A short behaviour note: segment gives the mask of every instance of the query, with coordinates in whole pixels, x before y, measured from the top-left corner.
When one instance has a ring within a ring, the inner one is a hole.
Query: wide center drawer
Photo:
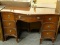
[[[8,27],[15,28],[16,26],[15,22],[13,21],[3,21],[3,25],[4,27]]]
[[[42,31],[41,35],[42,35],[43,38],[54,38],[55,36],[55,32],[51,31]]]
[[[14,20],[14,14],[10,12],[3,12],[1,13],[2,15],[2,19],[5,20]]]
[[[35,22],[39,21],[43,19],[43,16],[31,15],[24,14],[26,15],[22,14],[15,14],[15,19],[17,20],[21,20],[27,22]]]
[[[7,35],[16,35],[16,29],[14,28],[4,28],[4,34]]]

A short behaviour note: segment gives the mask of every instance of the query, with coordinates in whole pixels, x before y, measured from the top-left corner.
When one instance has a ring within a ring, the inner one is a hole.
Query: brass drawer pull
[[[37,19],[40,19],[40,17],[37,17]]]
[[[12,32],[11,29],[10,32]]]
[[[8,18],[10,18],[10,15],[8,15]]]
[[[50,26],[47,27],[50,28]]]
[[[11,25],[11,23],[8,24]]]
[[[52,18],[49,18],[49,20],[52,20]]]
[[[21,17],[22,16],[19,16],[19,20]]]
[[[47,32],[47,34],[48,34],[48,33]]]

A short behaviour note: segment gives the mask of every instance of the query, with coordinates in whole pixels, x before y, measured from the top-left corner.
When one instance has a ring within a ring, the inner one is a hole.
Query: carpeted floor
[[[3,41],[0,41],[0,45],[53,45],[52,43],[53,42],[49,40],[45,40],[41,43],[43,44],[40,44],[40,33],[36,32],[31,33],[25,32],[23,32],[20,37],[19,42],[18,44],[15,39],[16,38],[11,38],[6,41],[2,42]],[[54,45],[58,45],[60,45],[60,34],[58,34],[58,36],[55,42],[54,41]]]

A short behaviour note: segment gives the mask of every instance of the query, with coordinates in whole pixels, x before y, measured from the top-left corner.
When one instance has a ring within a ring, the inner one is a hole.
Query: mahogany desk
[[[59,15],[56,11],[55,13],[55,9],[51,8],[35,8],[37,9],[31,8],[26,8],[12,7],[5,7],[5,8],[1,10],[1,14],[3,25],[4,31],[3,29],[4,33],[4,37],[6,41],[6,37],[9,36],[14,36],[15,37],[17,42],[18,42],[18,37],[17,33],[18,33],[16,28],[16,24],[17,20],[20,20],[26,22],[30,22],[28,23],[33,22],[41,21],[40,22],[42,23],[41,30],[41,34],[40,43],[41,43],[43,39],[51,39],[53,43],[55,39],[56,39],[58,31],[58,26],[59,28],[58,23],[59,19]]]

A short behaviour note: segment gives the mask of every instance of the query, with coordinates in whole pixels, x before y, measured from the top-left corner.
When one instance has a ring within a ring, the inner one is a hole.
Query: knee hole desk
[[[42,40],[45,39],[51,39],[52,41],[53,42],[54,42],[57,36],[58,30],[58,26],[59,28],[58,24],[59,18],[59,14],[54,10],[56,9],[48,8],[36,8],[34,12],[34,8],[26,8],[12,7],[6,7],[2,9],[1,12],[2,21],[4,30],[3,29],[4,33],[4,37],[6,41],[6,37],[9,36],[14,36],[15,37],[17,42],[18,42],[18,37],[17,33],[18,33],[16,28],[16,24],[17,20],[19,20],[30,23],[33,22],[37,22],[38,21],[42,23],[41,30],[41,34],[40,43],[42,43]],[[22,9],[24,10],[21,10]]]

